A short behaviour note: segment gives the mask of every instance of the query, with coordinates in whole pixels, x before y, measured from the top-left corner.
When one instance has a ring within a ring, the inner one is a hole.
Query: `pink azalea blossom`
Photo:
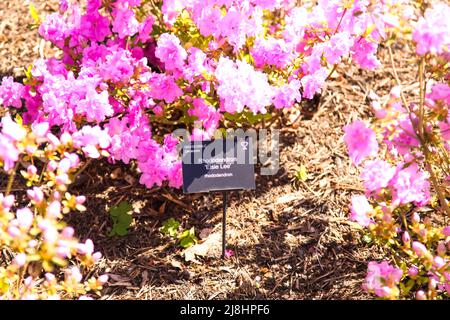
[[[378,263],[374,261],[370,261],[368,265],[368,269],[365,281],[363,285],[364,290],[375,293],[377,296],[385,298],[395,298],[398,294],[398,290],[397,285],[401,279],[403,274],[402,270],[391,265],[385,261]]]
[[[373,212],[373,207],[370,205],[365,196],[353,196],[352,199],[351,212],[350,219],[357,222],[359,224],[364,227],[367,227],[372,221],[369,214]]]
[[[357,120],[351,124],[344,127],[344,140],[347,146],[349,155],[351,159],[355,165],[359,165],[365,158],[377,155],[378,151],[378,144],[375,133],[372,129],[368,128],[363,121]]]
[[[363,169],[360,176],[364,182],[364,186],[368,193],[376,192],[377,193],[382,189],[387,187],[390,181],[394,176],[396,172],[396,168],[392,166],[386,161],[376,159],[378,160],[370,160],[366,161]]]
[[[4,77],[1,82],[0,87],[0,105],[7,107],[11,107],[19,108],[23,105],[21,99],[23,96],[25,91],[25,87],[20,83],[14,82],[13,77]]]

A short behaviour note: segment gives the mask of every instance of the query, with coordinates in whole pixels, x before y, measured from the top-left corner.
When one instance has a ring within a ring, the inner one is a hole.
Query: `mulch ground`
[[[257,176],[257,187],[255,191],[232,192],[229,199],[228,220],[228,247],[234,251],[233,256],[223,261],[218,256],[218,252],[187,262],[182,248],[172,239],[158,231],[164,221],[171,217],[181,222],[183,230],[194,227],[197,235],[209,239],[221,232],[222,203],[220,193],[184,196],[180,191],[166,188],[148,190],[137,182],[139,177],[131,167],[104,161],[91,164],[79,177],[71,190],[87,196],[88,210],[84,213],[71,214],[67,218],[81,239],[91,238],[104,256],[93,273],[106,273],[110,275],[109,285],[104,290],[102,299],[361,299],[370,298],[361,288],[369,260],[383,258],[383,252],[375,246],[362,242],[362,231],[347,219],[350,196],[362,192],[357,170],[351,165],[342,140],[342,127],[357,118],[368,118],[370,112],[367,96],[370,89],[384,95],[394,83],[390,68],[374,71],[361,71],[354,67],[341,67],[336,71],[337,76],[329,82],[317,105],[303,106],[303,112],[294,124],[282,126],[280,138],[280,169],[275,176]],[[18,5],[22,0],[0,2],[0,74],[21,77],[23,66],[28,66],[34,59],[51,51],[50,47],[38,39],[36,30],[30,31],[26,25],[31,22],[26,5]],[[134,221],[127,236],[120,237],[108,237],[108,232],[112,226],[107,209],[125,200],[134,206]],[[409,48],[401,48],[402,56],[396,57],[401,78],[406,84],[411,83],[413,74],[407,60]],[[55,1],[34,1],[40,12],[56,11]],[[307,169],[308,179],[303,182],[295,179],[295,174],[301,164]],[[286,123],[297,117],[295,109],[283,118]],[[389,66],[386,51],[381,48],[381,55]]]

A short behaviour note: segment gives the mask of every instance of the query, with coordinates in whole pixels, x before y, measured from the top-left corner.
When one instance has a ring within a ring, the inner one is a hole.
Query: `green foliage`
[[[297,180],[305,182],[307,179],[308,181],[308,174],[305,166],[302,163],[299,168],[295,173],[295,177]]]
[[[243,111],[243,112],[231,114],[229,113],[224,113],[224,118],[230,121],[232,121],[239,124],[244,124],[249,123],[253,125],[262,121],[263,120],[269,120],[273,117],[270,113],[262,114],[253,114],[252,112],[248,111]]]
[[[182,246],[184,248],[188,248],[197,243],[198,241],[197,237],[195,235],[194,227],[190,228],[192,229],[186,230],[180,235],[178,237],[180,241],[180,246]]]
[[[110,208],[109,212],[111,218],[113,222],[113,227],[111,231],[107,235],[112,236],[116,235],[123,236],[128,234],[128,229],[131,224],[133,220],[131,211],[133,207],[126,201],[122,201],[118,206],[114,206]]]
[[[178,238],[180,247],[187,248],[197,243],[199,241],[195,235],[195,230],[193,226],[190,230],[185,230],[180,233],[178,231],[180,224],[176,219],[170,218],[164,222],[162,227],[160,229],[161,233],[168,235],[173,238]]]
[[[162,228],[161,226],[160,231],[164,234],[168,235],[172,237],[176,237],[178,233],[178,229],[180,225],[180,222],[172,218],[170,218],[164,222]]]

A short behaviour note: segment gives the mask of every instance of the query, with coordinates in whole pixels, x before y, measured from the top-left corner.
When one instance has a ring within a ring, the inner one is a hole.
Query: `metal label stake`
[[[222,229],[222,259],[225,259],[226,247],[226,221],[227,201],[227,195],[228,195],[227,191],[223,191],[223,210]]]

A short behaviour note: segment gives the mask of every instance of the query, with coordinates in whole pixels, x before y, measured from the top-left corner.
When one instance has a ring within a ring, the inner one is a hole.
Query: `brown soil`
[[[93,273],[109,273],[111,279],[101,299],[363,299],[369,297],[361,288],[369,259],[383,259],[382,250],[361,241],[363,233],[352,223],[348,221],[348,204],[352,194],[362,193],[357,171],[350,163],[342,139],[342,127],[357,118],[367,118],[370,112],[366,99],[370,89],[383,94],[395,83],[389,68],[374,72],[360,71],[353,67],[337,69],[338,76],[329,81],[318,106],[306,111],[293,126],[283,126],[281,137],[281,162],[279,172],[274,176],[257,176],[257,190],[250,192],[233,192],[230,197],[228,216],[228,246],[235,252],[232,257],[223,261],[216,256],[201,258],[196,262],[185,262],[182,248],[172,239],[158,231],[163,221],[171,217],[181,222],[184,229],[194,227],[198,236],[202,230],[211,229],[211,233],[221,232],[221,195],[213,193],[187,197],[177,190],[165,188],[148,190],[138,183],[138,175],[128,166],[103,162],[90,164],[74,185],[73,190],[87,196],[88,212],[69,215],[68,222],[75,227],[81,239],[91,238],[104,256]],[[37,30],[29,31],[26,26],[31,20],[26,6],[19,5],[20,0],[0,2],[0,74],[22,76],[21,68],[28,65],[39,56],[39,50],[50,53],[50,47],[38,41]],[[134,222],[127,236],[110,238],[107,234],[112,225],[107,208],[124,200],[135,205]],[[407,83],[412,79],[405,56],[397,58],[407,67],[399,67],[401,78]],[[40,12],[57,10],[56,1],[35,1]],[[295,173],[299,165],[305,165],[309,179],[304,183],[295,179]],[[287,116],[295,118],[295,111]]]

